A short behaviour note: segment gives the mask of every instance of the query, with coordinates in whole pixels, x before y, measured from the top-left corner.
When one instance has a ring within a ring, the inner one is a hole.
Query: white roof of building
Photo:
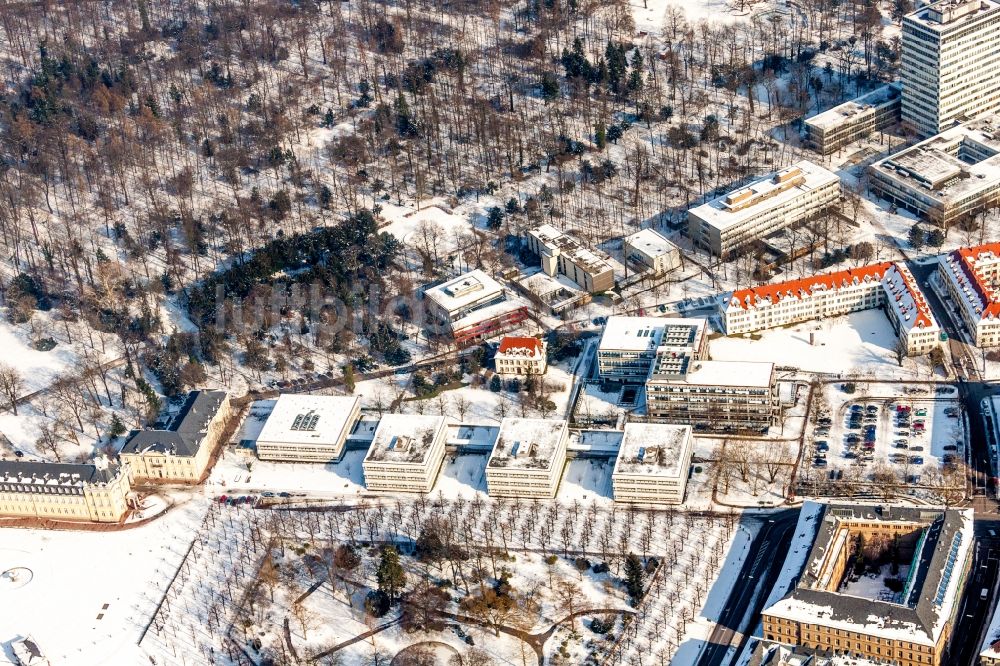
[[[550,254],[560,253],[570,259],[591,274],[597,275],[614,269],[610,263],[604,258],[592,250],[585,247],[575,238],[563,232],[548,224],[543,224],[529,231],[529,234],[534,236],[546,247]]]
[[[676,479],[687,475],[691,454],[691,427],[686,425],[641,423],[627,423],[625,429],[613,474],[642,474],[670,479]]]
[[[382,416],[364,462],[424,464],[431,447],[438,435],[445,427],[447,419],[443,416],[407,414],[387,414]]]
[[[866,111],[891,103],[900,97],[901,91],[900,85],[894,82],[884,85],[869,93],[831,108],[805,120],[806,124],[822,129],[828,129],[839,125]]]
[[[613,316],[608,318],[599,345],[599,351],[648,351],[655,352],[663,342],[665,330],[669,327],[693,327],[697,329],[693,344],[697,344],[698,338],[704,331],[706,320],[699,318],[647,317]]]
[[[426,290],[425,295],[449,313],[488,297],[502,293],[503,289],[501,284],[481,270],[476,269]]]
[[[995,10],[1000,8],[1000,4],[992,0],[941,0],[940,2],[930,3],[905,16],[904,21],[917,23],[926,29],[935,32],[949,31]]]
[[[568,439],[567,424],[566,420],[506,417],[501,423],[500,431],[487,465],[489,467],[501,467],[509,469],[549,469],[560,447],[565,447]]]
[[[916,328],[923,331],[938,331],[939,327],[924,296],[911,272],[904,264],[897,262],[891,269],[887,271],[883,283],[883,288],[886,293],[886,300],[895,313],[900,324],[908,331]]]
[[[360,399],[356,396],[330,396],[295,394],[281,394],[277,400],[257,438],[257,441],[306,444],[335,444],[345,432],[349,432],[354,425],[349,419]]]
[[[699,360],[691,363],[688,367],[688,372],[684,378],[678,379],[675,382],[701,386],[729,386],[770,387],[773,374],[774,364],[769,362]]]
[[[839,181],[839,177],[834,173],[809,161],[800,161],[787,169],[771,174],[688,211],[720,230],[724,230],[756,216],[762,212],[776,207],[795,199],[811,191]],[[804,180],[799,184],[790,186],[782,190],[783,183],[776,182],[778,178],[790,173],[794,169],[798,169]],[[755,202],[743,207],[738,207],[748,201]],[[727,199],[731,200],[740,199],[731,203],[727,203]]]
[[[649,256],[654,257],[666,255],[678,250],[678,247],[664,236],[652,229],[647,228],[630,235],[624,239],[626,244],[639,250]]]

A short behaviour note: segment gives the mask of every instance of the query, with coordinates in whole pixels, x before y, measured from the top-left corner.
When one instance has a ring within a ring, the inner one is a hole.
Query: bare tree
[[[0,364],[0,390],[6,398],[14,415],[18,415],[17,406],[17,402],[24,387],[24,383],[19,371],[15,368],[6,364]]]

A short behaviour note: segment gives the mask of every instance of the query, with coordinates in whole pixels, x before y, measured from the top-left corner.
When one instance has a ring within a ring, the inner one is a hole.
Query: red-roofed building
[[[498,373],[510,375],[542,375],[546,370],[546,343],[538,338],[532,337],[505,336],[501,341],[499,348],[495,356],[496,369]]]
[[[909,269],[902,263],[883,262],[867,266],[740,290],[728,294],[719,305],[727,334],[732,335],[763,330],[806,321],[838,316],[861,310],[883,307],[896,332],[906,344],[908,354],[923,354],[939,344],[940,330],[926,301]]]
[[[960,248],[946,255],[941,261],[940,272],[941,280],[952,298],[960,307],[962,317],[977,346],[984,347],[1000,346],[1000,243],[990,243],[974,247]]]

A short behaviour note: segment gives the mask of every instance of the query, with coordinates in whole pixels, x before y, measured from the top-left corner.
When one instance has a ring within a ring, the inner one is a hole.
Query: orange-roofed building
[[[963,319],[976,345],[982,347],[1000,346],[1000,243],[991,243],[978,246],[960,248],[942,257],[939,271],[941,280],[951,297],[958,305]]]
[[[784,326],[805,321],[825,319],[867,309],[883,308],[895,331],[904,342],[909,355],[926,353],[939,344],[940,329],[921,290],[908,268],[902,263],[882,262],[862,267],[734,291],[724,296],[719,306],[728,336]]]
[[[512,375],[540,375],[545,373],[547,365],[546,358],[546,345],[544,341],[534,337],[526,337],[506,336],[501,341],[497,352],[495,356],[496,370],[499,374]]]

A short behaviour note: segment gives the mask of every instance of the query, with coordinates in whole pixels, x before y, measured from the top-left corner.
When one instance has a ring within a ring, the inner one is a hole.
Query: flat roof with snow
[[[501,284],[481,270],[476,269],[426,290],[425,296],[433,301],[443,309],[449,312],[455,311],[477,302],[503,293],[503,288]]]
[[[688,212],[721,231],[754,218],[765,211],[777,208],[814,190],[839,182],[839,177],[834,173],[809,161],[800,161],[792,166],[762,178],[692,209]]]
[[[599,346],[599,351],[654,351],[662,345],[677,347],[697,347],[700,334],[704,331],[706,320],[697,318],[635,317],[621,316],[608,317]]]
[[[691,427],[687,425],[641,423],[627,423],[625,427],[613,475],[623,474],[634,475],[638,474],[677,479],[687,475],[691,454]]]
[[[625,238],[625,243],[630,246],[639,250],[651,257],[656,257],[666,255],[678,250],[678,247],[661,234],[650,228],[645,228]]]
[[[940,2],[930,3],[905,16],[903,22],[914,23],[931,32],[948,32],[966,25],[972,21],[993,14],[1000,8],[1000,4],[992,0],[941,0]]]
[[[360,398],[356,396],[330,396],[295,394],[281,394],[277,400],[257,438],[258,442],[271,442],[308,444],[323,443],[335,443],[345,438],[355,425],[353,417],[359,408]]]
[[[771,387],[774,374],[774,364],[769,362],[696,360],[688,363],[686,372],[682,377],[669,374],[662,379],[667,379],[675,383],[702,386]],[[650,379],[661,379],[656,373],[657,367],[655,367]]]
[[[501,423],[500,431],[487,465],[489,467],[501,467],[509,469],[549,469],[560,450],[567,446],[568,429],[566,420],[506,417]]]
[[[806,124],[824,130],[837,126],[867,111],[897,102],[901,95],[901,88],[900,84],[893,82],[880,87],[869,93],[831,108],[805,120]]]
[[[381,418],[364,462],[389,463],[426,464],[427,456],[438,436],[445,430],[446,418],[442,416],[406,414],[386,414]]]

